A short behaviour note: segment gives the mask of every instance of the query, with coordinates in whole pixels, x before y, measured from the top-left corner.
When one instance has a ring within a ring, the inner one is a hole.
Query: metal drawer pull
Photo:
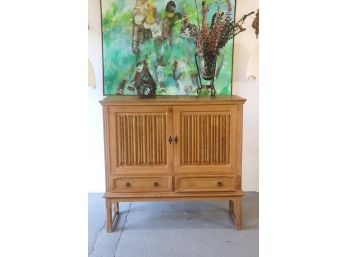
[[[157,187],[159,186],[159,183],[158,182],[154,182],[154,186]]]
[[[174,140],[175,144],[179,143],[178,142],[178,137],[176,135]]]
[[[169,140],[170,145],[173,141],[173,140],[171,136],[170,135],[168,142]]]
[[[126,187],[130,187],[131,185],[128,181],[126,184]]]
[[[222,187],[223,185],[224,184],[220,181],[218,181],[217,184],[217,186]]]

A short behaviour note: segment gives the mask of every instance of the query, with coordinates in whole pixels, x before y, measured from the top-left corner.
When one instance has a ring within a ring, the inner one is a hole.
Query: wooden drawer
[[[168,191],[172,191],[172,185],[171,180],[172,182],[171,176],[155,176],[133,177],[118,177],[113,179],[112,186],[112,191],[115,192],[151,192]]]
[[[175,191],[180,192],[195,192],[216,191],[235,191],[236,189],[235,176],[175,176]]]

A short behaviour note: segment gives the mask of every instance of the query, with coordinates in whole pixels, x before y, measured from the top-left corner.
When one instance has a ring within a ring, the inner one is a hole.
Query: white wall
[[[247,79],[247,68],[250,54],[255,47],[258,47],[258,41],[255,35],[255,30],[251,27],[254,16],[250,16],[244,23],[247,30],[239,34],[235,38],[233,74],[233,94],[239,95],[248,99],[244,106],[243,155],[243,190],[248,191],[258,191],[259,175],[259,122],[258,118],[259,114],[259,106],[258,102],[259,96],[259,85],[258,80],[251,81]],[[237,0],[236,19],[240,19],[242,15],[258,9],[258,0]]]
[[[234,78],[233,85],[233,93],[244,97],[248,99],[244,108],[244,131],[243,160],[243,190],[248,191],[258,191],[258,116],[258,81],[248,81],[246,73],[248,59],[250,53],[257,41],[255,37],[254,31],[251,27],[252,18],[246,21],[247,31],[240,34],[235,38],[234,69],[233,74]],[[101,34],[100,7],[100,0],[89,0],[89,16],[88,20],[89,28],[88,34],[89,46],[89,51],[88,56],[94,68],[96,79],[96,89],[88,88],[89,94],[88,104],[89,112],[89,155],[87,160],[88,164],[89,184],[87,189],[91,192],[102,192],[105,190],[104,173],[104,157],[103,138],[102,115],[102,110],[98,101],[103,98],[102,73],[102,57]],[[237,11],[236,15],[237,19],[243,14],[258,9],[258,0],[237,0]]]
[[[88,128],[89,130],[88,138],[89,142],[89,155],[87,161],[88,172],[89,176],[89,183],[88,188],[89,192],[101,192],[105,191],[104,157],[102,109],[99,102],[103,97],[103,81],[102,77],[103,73],[102,66],[102,51],[101,28],[100,5],[100,0],[89,0],[88,21],[89,28],[88,33],[88,57],[95,71],[96,85],[96,89],[88,88],[88,102],[89,124]],[[87,67],[87,61],[86,63],[86,69]]]

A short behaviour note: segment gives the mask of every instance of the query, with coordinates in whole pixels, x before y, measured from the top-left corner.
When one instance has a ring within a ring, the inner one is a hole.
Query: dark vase
[[[202,89],[210,90],[210,94],[211,96],[215,96],[215,89],[214,82],[216,70],[216,65],[217,55],[215,54],[208,54],[201,56],[197,54],[195,54],[195,59],[198,73],[199,77],[199,88],[197,88],[197,92],[200,96]],[[203,78],[204,82],[201,82]]]
[[[202,76],[203,74],[203,79],[208,80],[213,80],[215,76],[216,64],[217,55],[204,55],[203,58],[203,71]]]

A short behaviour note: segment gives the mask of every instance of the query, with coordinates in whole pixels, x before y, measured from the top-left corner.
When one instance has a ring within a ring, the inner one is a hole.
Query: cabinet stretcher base
[[[119,202],[138,202],[161,201],[180,201],[203,200],[228,200],[229,204],[229,212],[233,220],[235,230],[241,230],[242,216],[242,194],[237,196],[210,196],[184,197],[186,198],[180,197],[175,197],[159,198],[153,197],[155,198],[143,197],[144,198],[138,197],[129,197],[125,198],[121,197],[108,197],[104,196],[106,201],[106,225],[108,234],[113,231],[113,225],[117,219],[119,212]]]

